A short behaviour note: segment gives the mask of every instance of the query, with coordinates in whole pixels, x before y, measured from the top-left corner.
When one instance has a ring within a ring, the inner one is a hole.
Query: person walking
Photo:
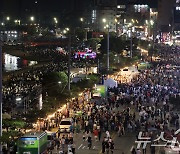
[[[134,145],[131,149],[131,154],[136,154],[136,148],[135,150]]]
[[[110,134],[109,131],[106,131],[106,138],[109,139],[110,138]]]
[[[98,139],[98,130],[96,129],[95,128],[94,133],[95,141],[99,140]]]
[[[102,153],[104,154],[105,153],[106,145],[106,139],[105,136],[102,142]]]
[[[142,151],[143,149],[143,154],[146,154],[146,147],[143,146]]]
[[[106,149],[106,154],[109,154],[110,145],[109,140],[107,140],[105,145]]]
[[[88,137],[88,141],[87,139],[88,143],[88,148],[91,149],[92,145],[92,139],[90,135]]]
[[[151,154],[155,154],[155,146],[150,146],[150,148]]]
[[[99,130],[98,133],[98,138],[100,142],[101,139],[101,130]]]
[[[110,148],[111,154],[115,153],[114,152],[114,143],[112,139],[110,143]]]

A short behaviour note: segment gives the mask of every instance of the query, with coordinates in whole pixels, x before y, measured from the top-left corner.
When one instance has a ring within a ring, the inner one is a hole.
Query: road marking
[[[85,147],[82,147],[83,150],[86,146],[83,146]]]
[[[77,148],[79,149],[84,145],[82,144]]]

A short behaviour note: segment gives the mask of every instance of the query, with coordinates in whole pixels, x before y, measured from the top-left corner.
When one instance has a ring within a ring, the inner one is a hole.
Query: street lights
[[[22,21],[18,20],[14,20],[15,24],[21,25],[20,24],[20,22]]]
[[[110,26],[109,28],[109,23],[103,28],[107,28],[108,32],[107,30],[108,33],[107,34],[107,71],[109,71],[109,30]],[[104,18],[102,19],[103,23],[106,23],[108,21]]]
[[[56,17],[53,18],[55,23],[56,25],[58,22],[58,21]]]
[[[64,34],[67,34],[70,29],[69,28],[65,28],[63,31]]]
[[[30,21],[34,22],[33,21],[35,20],[34,16],[31,16],[30,19]]]
[[[8,17],[7,15],[6,20],[9,21],[10,19],[9,15]]]
[[[80,19],[81,25],[82,30],[83,28],[83,26],[84,18],[81,17]]]
[[[132,36],[132,30],[133,24],[131,23],[129,23],[130,31],[130,58],[134,57],[133,56],[133,50],[132,52],[133,48],[132,50],[133,45]],[[132,18],[132,20],[133,20],[133,19]]]
[[[66,27],[63,31],[64,34],[66,34],[69,32],[69,39],[68,46],[68,90],[70,93],[70,75],[71,71],[70,73],[71,58],[71,35],[69,31],[71,31],[69,30],[71,29],[67,27],[67,29]]]
[[[2,45],[0,41],[0,137],[2,137],[2,60],[1,62],[2,58]],[[0,142],[0,154],[2,151],[2,145]]]
[[[81,17],[80,20],[82,23],[84,20],[84,18]]]

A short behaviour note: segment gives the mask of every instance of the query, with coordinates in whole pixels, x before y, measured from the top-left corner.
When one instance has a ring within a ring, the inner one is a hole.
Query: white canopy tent
[[[117,81],[116,81],[111,78],[108,79],[104,81],[104,85],[107,87],[114,88],[112,87],[117,87],[118,85]]]

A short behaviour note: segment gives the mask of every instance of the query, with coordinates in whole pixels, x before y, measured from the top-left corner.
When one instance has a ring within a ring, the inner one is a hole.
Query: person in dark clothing
[[[155,146],[150,146],[150,148],[151,154],[155,154]]]
[[[136,154],[136,149],[133,147],[132,151],[131,149],[131,154]]]
[[[88,142],[88,146],[90,150],[92,146],[92,140],[91,136],[88,136],[88,141],[87,139]]]
[[[102,153],[104,154],[105,152],[106,144],[105,137],[102,142]]]
[[[105,144],[106,152],[108,154],[109,154],[110,145],[108,141],[106,141],[106,146]]]
[[[111,154],[113,154],[114,150],[114,142],[112,141],[111,140],[110,145]]]
[[[98,134],[98,138],[100,142],[101,136],[101,130],[99,130]]]

